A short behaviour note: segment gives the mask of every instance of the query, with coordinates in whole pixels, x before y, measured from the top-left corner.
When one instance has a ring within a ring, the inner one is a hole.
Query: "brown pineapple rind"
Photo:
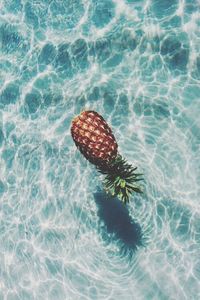
[[[85,157],[89,161],[97,166],[106,164],[112,161],[117,156],[117,152],[118,146],[110,128],[104,119],[97,112],[91,111],[84,111],[72,121],[71,133],[74,141],[76,145],[80,151]]]

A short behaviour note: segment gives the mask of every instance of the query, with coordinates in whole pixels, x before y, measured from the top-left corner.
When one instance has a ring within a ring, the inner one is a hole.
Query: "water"
[[[199,202],[200,166],[200,105],[200,3],[196,0],[145,1],[127,0],[86,0],[46,1],[0,0],[0,163],[1,167],[0,186],[0,299],[14,300],[41,299],[65,300],[108,299],[144,300],[159,299],[200,299],[200,206]],[[73,117],[84,109],[97,110],[111,125],[119,145],[120,153],[144,173],[144,195],[133,195],[127,209],[116,199],[112,199],[103,192],[101,179],[93,167],[76,150],[70,135],[70,124]]]

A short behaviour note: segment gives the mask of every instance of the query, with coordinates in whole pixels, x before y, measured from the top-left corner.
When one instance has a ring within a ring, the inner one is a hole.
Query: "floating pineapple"
[[[87,160],[96,166],[99,172],[106,175],[104,182],[105,189],[113,195],[118,196],[124,203],[129,202],[130,195],[134,192],[141,193],[141,188],[137,184],[138,181],[142,180],[141,176],[142,174],[135,173],[137,167],[133,167],[129,164],[121,156],[118,152],[118,146],[111,129],[101,115],[94,111],[83,111],[80,115],[74,118],[72,122],[71,131],[72,137],[77,147]]]

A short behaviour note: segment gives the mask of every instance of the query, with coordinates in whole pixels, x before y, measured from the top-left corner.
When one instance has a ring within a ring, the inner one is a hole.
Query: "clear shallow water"
[[[29,299],[162,299],[200,299],[200,206],[199,202],[200,164],[200,123],[199,119],[200,73],[200,14],[198,1],[121,1],[95,1],[89,0],[43,1],[1,0],[0,7],[0,166],[0,299],[18,300]],[[93,167],[86,162],[76,150],[70,135],[70,125],[72,117],[87,108],[95,110],[102,114],[112,127],[119,144],[121,154],[138,167],[145,177],[145,194],[133,196],[127,211],[118,201],[114,201],[104,194],[99,176]]]

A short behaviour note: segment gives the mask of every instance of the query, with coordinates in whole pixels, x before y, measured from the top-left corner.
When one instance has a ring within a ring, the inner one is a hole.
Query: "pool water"
[[[13,300],[84,300],[88,299],[101,300],[137,300],[200,299],[200,131],[200,5],[198,0],[148,0],[144,1],[136,0],[1,0],[0,5],[0,177],[0,299]],[[71,119],[85,109],[94,110],[101,114],[111,126],[119,145],[120,153],[144,174],[143,195],[132,195],[128,207],[103,192],[102,179],[93,166],[86,161],[77,150],[70,135]]]

